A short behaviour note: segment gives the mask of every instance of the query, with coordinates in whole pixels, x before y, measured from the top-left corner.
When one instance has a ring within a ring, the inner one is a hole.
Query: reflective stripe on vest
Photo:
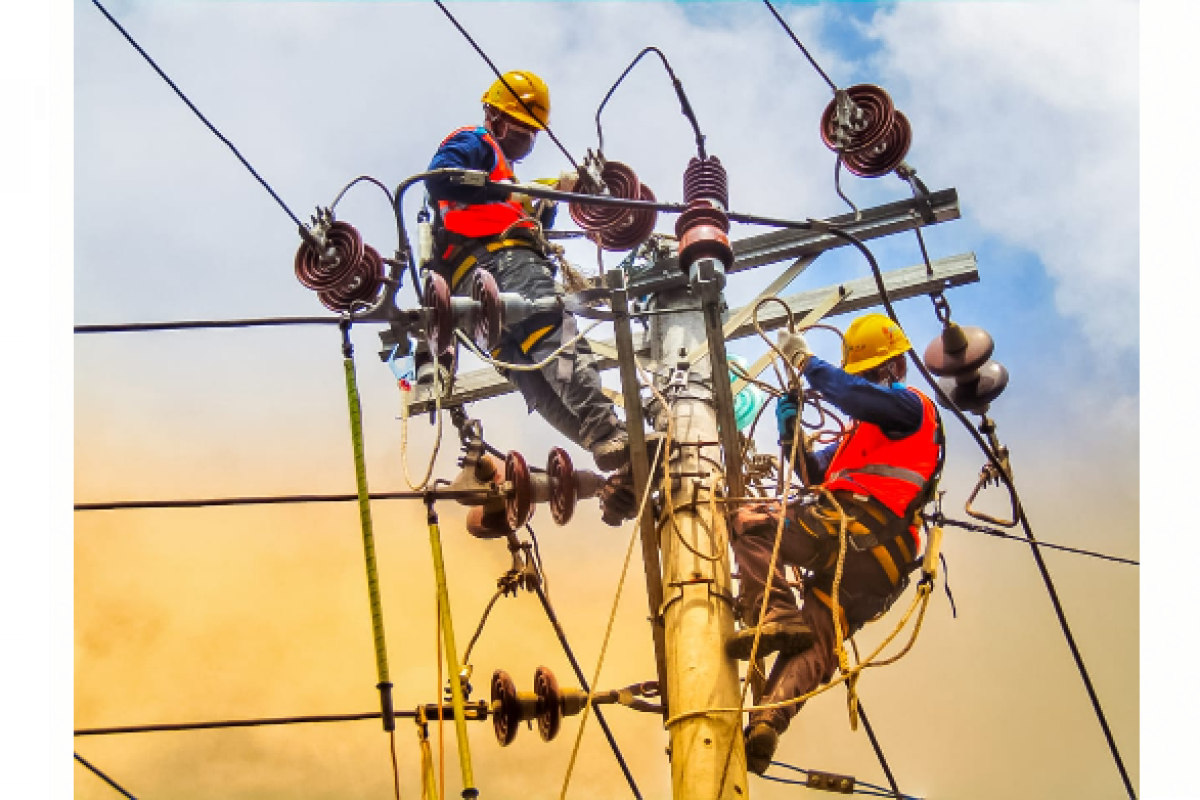
[[[887,437],[879,426],[872,423],[858,422],[841,444],[830,462],[824,487],[831,491],[838,490],[870,495],[900,517],[905,517],[909,505],[925,487],[936,471],[939,459],[940,446],[937,441],[938,417],[932,402],[920,392],[909,387],[922,401],[923,414],[921,424],[915,433],[898,440]]]
[[[476,204],[467,204],[444,200],[437,201],[442,226],[452,233],[471,238],[481,238],[499,235],[521,220],[525,215],[521,203],[508,200]],[[502,151],[492,136],[484,128],[468,126],[454,131],[444,139],[439,147],[455,136],[466,131],[476,131],[492,149],[496,160],[487,180],[494,182],[515,181],[515,175],[509,167]]]

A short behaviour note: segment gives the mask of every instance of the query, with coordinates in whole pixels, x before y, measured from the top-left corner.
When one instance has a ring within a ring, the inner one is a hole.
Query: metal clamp
[[[667,588],[679,590],[670,596],[665,598],[656,615],[654,622],[658,625],[664,625],[666,610],[675,602],[683,599],[688,588],[702,585],[706,587],[708,598],[715,598],[725,601],[729,606],[731,610],[735,608],[735,599],[729,591],[715,588],[715,578],[709,578],[699,577],[687,580],[670,582]]]

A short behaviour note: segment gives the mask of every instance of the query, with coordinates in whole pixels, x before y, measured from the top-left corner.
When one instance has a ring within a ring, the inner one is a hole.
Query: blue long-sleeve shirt
[[[898,439],[914,434],[919,430],[924,414],[921,400],[912,392],[897,384],[887,387],[871,383],[860,377],[851,374],[813,355],[803,373],[809,384],[838,409],[853,419],[878,425],[888,437]],[[814,483],[823,482],[828,466],[839,444],[834,444],[814,453],[808,464],[810,481]]]
[[[490,144],[484,138],[485,128],[479,127],[460,131],[447,139],[436,151],[429,165],[429,170],[449,168],[478,170],[489,174],[496,166],[496,155]],[[493,198],[487,196],[486,187],[475,187],[451,183],[448,179],[435,177],[424,180],[429,197],[435,202],[443,200],[473,205],[493,202]],[[546,203],[540,219],[544,227],[552,227],[558,210],[553,203]]]

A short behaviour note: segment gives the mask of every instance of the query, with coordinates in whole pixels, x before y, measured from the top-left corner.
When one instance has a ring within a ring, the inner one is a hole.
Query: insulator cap
[[[733,251],[727,235],[730,226],[728,218],[722,209],[709,205],[707,201],[698,200],[692,202],[677,220],[675,228],[679,241],[679,267],[685,273],[695,261],[704,257],[711,257],[717,259],[727,268],[733,263]]]
[[[986,412],[991,402],[1003,393],[1008,384],[1009,378],[1007,369],[999,362],[989,361],[978,369],[977,377],[965,382],[960,382],[950,378],[944,378],[938,381],[941,388],[961,410],[981,414]]]
[[[505,465],[505,481],[509,483],[510,488],[506,501],[506,512],[510,528],[515,531],[520,529],[531,517],[533,509],[533,490],[530,472],[526,460],[519,452],[512,451],[507,454]]]
[[[306,288],[320,292],[329,290],[346,282],[357,264],[363,258],[364,246],[361,236],[354,227],[344,222],[337,221],[330,224],[325,232],[326,252],[321,252],[308,240],[302,241],[294,261],[294,267],[297,278]]]
[[[552,518],[559,526],[567,524],[572,517],[576,506],[577,492],[574,468],[568,455],[563,449],[555,447],[549,453],[546,471],[550,484],[549,506]]]
[[[894,114],[893,123],[881,139],[870,147],[859,152],[845,155],[843,161],[848,171],[860,177],[870,178],[881,177],[891,172],[902,163],[911,145],[912,139],[912,128],[904,114],[897,110]]]
[[[845,90],[851,100],[861,113],[860,119],[853,123],[848,142],[840,151],[846,156],[866,150],[882,140],[892,126],[896,112],[890,95],[880,87],[868,84],[859,84]],[[822,141],[831,150],[838,151],[837,97],[827,105],[821,117],[820,128]]]
[[[471,333],[473,342],[483,353],[488,353],[498,346],[502,334],[504,322],[503,307],[497,282],[492,274],[485,269],[476,269],[471,292],[471,298],[479,304],[479,310],[474,316]]]
[[[935,375],[942,377],[969,378],[992,357],[994,349],[994,340],[986,330],[973,326],[962,326],[952,322],[944,329],[942,334],[930,342],[925,351],[924,362],[929,370]]]
[[[683,196],[685,203],[690,204],[696,201],[708,201],[724,210],[729,208],[729,194],[727,172],[717,157],[711,156],[704,160],[695,157],[691,158],[684,173]]]
[[[632,249],[648,239],[656,224],[657,211],[594,205],[581,201],[575,201],[568,204],[571,218],[605,250],[620,251]],[[601,176],[612,197],[650,202],[656,199],[649,187],[641,183],[632,169],[621,162],[606,161],[601,172]]]
[[[428,274],[422,296],[422,304],[427,310],[426,333],[431,353],[440,356],[451,351],[453,347],[455,322],[451,304],[451,292],[445,279],[437,273],[432,271]]]
[[[544,741],[548,742],[554,739],[560,730],[563,713],[562,702],[562,697],[558,682],[552,671],[543,666],[539,666],[535,672],[534,681],[534,692],[537,698],[537,725],[539,734]]]
[[[521,708],[515,684],[510,675],[503,670],[496,670],[492,675],[490,694],[493,729],[497,740],[501,746],[507,746],[515,740],[521,718]]]

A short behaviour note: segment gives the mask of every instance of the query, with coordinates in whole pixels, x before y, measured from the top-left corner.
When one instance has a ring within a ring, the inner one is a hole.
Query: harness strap
[[[456,291],[459,285],[484,253],[493,253],[503,249],[515,247],[536,248],[535,243],[523,238],[507,238],[488,242],[452,255],[456,257],[465,252],[466,256],[456,263],[452,257],[447,265],[447,271],[451,270],[449,283],[451,292]]]
[[[826,483],[832,483],[837,480],[844,479],[853,474],[860,474],[873,475],[901,480],[919,487],[924,487],[926,480],[921,474],[913,470],[888,464],[876,463],[870,463],[857,468],[837,471],[826,479]]]

